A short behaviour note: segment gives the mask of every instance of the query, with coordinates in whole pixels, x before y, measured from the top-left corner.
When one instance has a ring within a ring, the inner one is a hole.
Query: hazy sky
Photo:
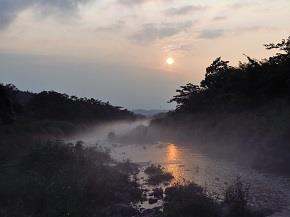
[[[12,83],[22,90],[38,91],[45,90],[54,90],[80,96],[95,97],[130,109],[141,108],[171,108],[166,102],[175,94],[175,90],[180,86],[189,82],[198,83],[204,76],[205,68],[217,57],[221,56],[236,66],[239,60],[244,60],[243,53],[252,57],[261,58],[271,55],[263,48],[262,44],[279,41],[290,35],[290,0],[151,0],[0,0],[0,83]],[[166,65],[166,57],[171,57],[175,59],[175,65]]]

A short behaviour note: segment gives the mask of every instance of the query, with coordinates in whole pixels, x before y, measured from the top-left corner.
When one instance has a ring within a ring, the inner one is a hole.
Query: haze
[[[143,108],[150,109],[167,109],[172,108],[166,102],[175,94],[175,90],[178,86],[188,82],[197,83],[203,78],[205,69],[216,57],[221,56],[236,65],[241,58],[243,53],[256,58],[263,58],[271,55],[265,51],[261,44],[278,41],[282,38],[286,38],[290,32],[289,0],[253,0],[249,1],[219,0],[175,0],[71,0],[58,1],[32,0],[25,1],[19,0],[1,0],[0,5],[0,70],[1,82],[14,84],[20,89],[33,91],[54,90],[80,96],[95,97],[131,109]],[[167,57],[173,57],[176,63],[169,66],[166,62]]]

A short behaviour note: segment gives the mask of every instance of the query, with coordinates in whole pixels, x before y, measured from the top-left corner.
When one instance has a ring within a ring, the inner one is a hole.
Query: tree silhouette
[[[220,57],[213,61],[213,62],[206,70],[205,79],[202,81],[200,86],[203,88],[214,89],[219,89],[223,87],[224,80],[226,75],[225,75],[229,70],[231,67],[228,66],[229,61],[223,61]]]
[[[11,102],[9,96],[6,91],[4,86],[2,85],[0,85],[0,118],[3,124],[9,124],[13,122],[13,112]]]
[[[280,52],[277,53],[276,56],[270,58],[269,61],[270,64],[277,64],[285,62],[288,62],[289,64],[290,54],[290,37],[289,35],[288,39],[283,39],[282,42],[275,44],[274,43],[268,44],[265,45],[266,49],[270,50],[274,49],[278,49]],[[281,52],[283,53],[280,53]]]
[[[282,98],[288,100],[290,92],[290,37],[277,44],[271,44],[265,45],[266,49],[270,50],[274,49],[278,50],[277,54],[267,59],[257,60],[245,55],[248,61],[245,63],[241,63],[236,67],[230,66],[228,61],[224,61],[221,57],[217,58],[206,70],[205,78],[201,81],[200,85],[188,84],[177,90],[178,95],[174,96],[169,102],[177,102],[176,112],[205,112],[212,111],[219,112],[239,111],[240,109],[267,104],[271,100]]]
[[[13,85],[10,84],[5,86],[2,85],[0,89],[0,115],[4,123],[11,123],[14,112],[16,116],[24,117],[30,119],[64,121],[82,123],[95,123],[123,119],[132,120],[137,117],[131,112],[121,107],[111,105],[109,102],[103,102],[99,100],[91,98],[79,98],[75,96],[71,96],[53,91],[46,91],[36,94],[28,92],[24,92],[19,90]]]
[[[179,94],[173,97],[174,98],[170,100],[169,103],[174,102],[176,102],[179,109],[183,104],[183,106],[186,105],[187,101],[188,103],[192,97],[196,95],[200,92],[200,87],[196,85],[190,83],[180,87],[182,88],[177,90],[176,90]]]

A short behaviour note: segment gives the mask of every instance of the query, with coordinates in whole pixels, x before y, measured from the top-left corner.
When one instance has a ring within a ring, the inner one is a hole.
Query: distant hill
[[[132,111],[136,114],[142,115],[147,117],[151,117],[161,113],[166,113],[170,110],[156,110],[158,109],[153,110],[137,109],[138,110],[134,110]]]
[[[26,92],[19,90],[12,84],[4,85],[0,84],[0,102],[4,102],[0,104],[0,119],[4,122],[10,123],[13,118],[25,118],[33,120],[41,120],[64,121],[79,123],[99,123],[108,121],[125,120],[134,120],[138,117],[132,112],[118,106],[112,106],[109,102],[105,102],[95,99],[82,98],[52,91],[44,91],[40,93],[36,93]]]

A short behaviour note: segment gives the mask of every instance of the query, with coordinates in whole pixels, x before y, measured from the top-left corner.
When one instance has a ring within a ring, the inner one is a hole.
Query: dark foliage
[[[118,106],[113,106],[107,102],[106,103],[92,98],[91,99],[85,98],[79,98],[75,96],[70,96],[53,91],[44,91],[38,94],[20,91],[14,85],[8,85],[4,86],[1,86],[1,111],[10,106],[14,111],[17,117],[24,117],[29,119],[40,120],[66,121],[78,123],[94,124],[102,122],[117,120],[133,120],[137,117],[131,112]],[[3,91],[7,92],[5,100],[8,97],[5,108],[2,105]],[[8,107],[8,101],[10,102]]]
[[[165,171],[164,168],[161,167],[161,165],[156,166],[154,165],[150,165],[150,166],[146,168],[144,172],[149,176],[148,180],[148,184],[152,185],[156,185],[160,184],[164,182],[168,182],[172,180],[174,178],[171,173]]]
[[[240,178],[238,177],[235,183],[234,183],[227,188],[225,194],[223,204],[225,208],[226,215],[224,216],[232,217],[230,216],[235,216],[244,217],[251,216],[251,212],[248,208],[249,192],[249,185],[247,185],[243,184]]]
[[[170,188],[166,189],[165,194],[166,194],[164,208],[164,216],[169,217],[190,217],[194,216],[203,217],[217,217],[221,216],[219,208],[216,202],[212,199],[207,196],[202,188],[194,184],[190,184],[186,185],[176,185]]]
[[[246,109],[265,105],[273,100],[282,98],[289,102],[290,84],[290,36],[287,40],[283,40],[282,43],[265,45],[267,49],[278,49],[279,51],[275,56],[259,61],[251,58],[247,56],[248,62],[246,63],[242,63],[237,67],[229,66],[229,61],[223,61],[219,56],[206,70],[205,79],[198,85],[188,84],[177,91],[179,94],[169,101],[177,103],[177,112],[187,113],[202,112],[238,112],[242,109]]]
[[[10,98],[4,86],[0,84],[0,120],[1,120],[3,124],[9,124],[13,122],[13,110]]]
[[[128,212],[130,203],[139,200],[142,192],[138,188],[136,183],[129,180],[130,173],[122,167],[116,166],[107,166],[112,160],[108,154],[97,149],[83,147],[81,142],[74,144],[65,144],[61,142],[48,142],[44,143],[29,143],[25,145],[18,145],[18,149],[12,146],[5,146],[7,155],[0,165],[1,174],[0,183],[0,216],[20,217],[73,216],[71,217],[88,216],[100,217],[107,216],[120,216],[118,210],[123,212],[125,207]],[[116,204],[123,204],[117,209]],[[3,143],[0,149],[4,149]],[[6,150],[12,148],[11,152]],[[131,207],[130,212],[134,212]]]
[[[221,202],[217,201],[213,199],[208,196],[205,189],[197,185],[192,183],[186,184],[177,184],[173,186],[166,189],[165,194],[166,194],[164,206],[164,212],[159,216],[166,217],[223,217],[262,217],[267,216],[266,212],[262,210],[258,211],[254,211],[248,206],[247,201],[248,190],[242,183],[239,179],[229,187],[226,191],[225,199]]]
[[[51,91],[52,92],[42,92],[34,96],[29,104],[31,110],[36,118],[41,119],[61,120],[77,122],[83,122],[106,121],[122,119],[130,119],[134,118],[134,114],[126,110],[123,110],[119,107],[115,107],[109,104],[108,102],[106,103],[93,99],[82,98],[78,98],[74,96],[70,97],[68,95],[55,92]]]

